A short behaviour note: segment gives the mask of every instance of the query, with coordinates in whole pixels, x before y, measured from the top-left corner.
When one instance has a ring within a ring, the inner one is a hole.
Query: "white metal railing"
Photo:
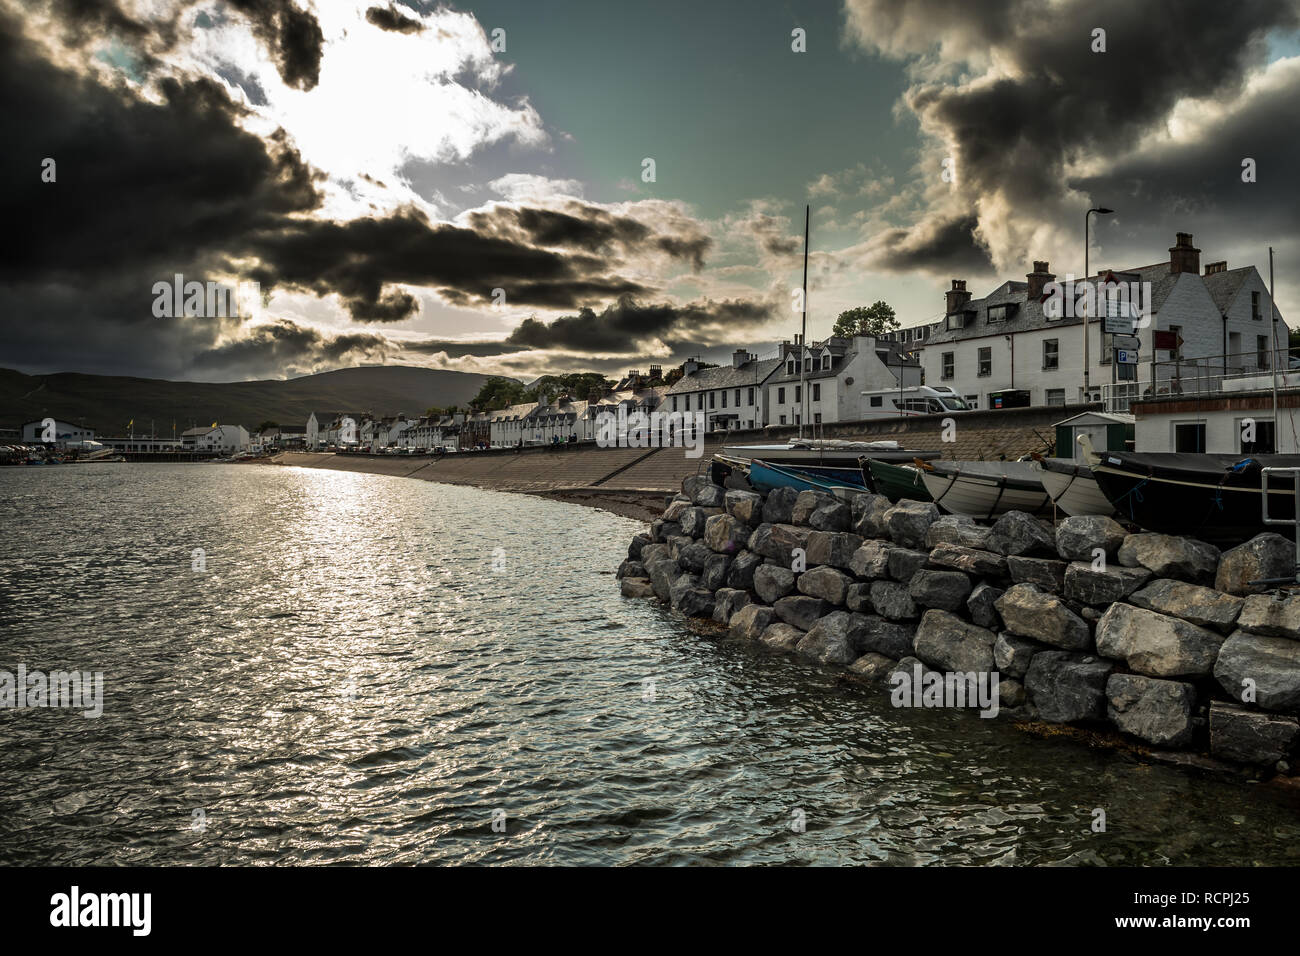
[[[1133,401],[1139,399],[1211,394],[1273,387],[1273,373],[1268,364],[1268,355],[1233,355],[1214,356],[1166,361],[1136,367],[1138,374],[1145,373],[1149,376],[1143,380],[1106,383],[1101,386],[1102,401],[1106,412],[1128,412]],[[1279,387],[1300,387],[1300,369],[1288,369],[1287,353],[1282,352],[1277,379]],[[1247,358],[1254,361],[1243,364]]]

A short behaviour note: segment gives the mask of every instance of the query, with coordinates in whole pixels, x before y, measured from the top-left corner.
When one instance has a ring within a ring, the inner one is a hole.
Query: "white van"
[[[923,385],[873,391],[865,391],[861,393],[866,399],[863,415],[864,420],[933,414],[948,414],[964,412],[973,410],[960,395],[948,386],[927,386]]]

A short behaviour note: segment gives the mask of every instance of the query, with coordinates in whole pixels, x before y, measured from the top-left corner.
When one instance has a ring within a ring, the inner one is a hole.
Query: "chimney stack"
[[[1200,272],[1200,249],[1192,247],[1192,234],[1184,233],[1176,233],[1176,245],[1170,248],[1170,273],[1175,274],[1187,272],[1195,274]]]
[[[736,349],[733,354],[733,368],[739,368],[748,361],[750,356],[745,349]]]
[[[946,314],[952,314],[963,311],[965,306],[971,300],[971,293],[967,292],[965,280],[952,279],[952,287],[946,294]]]
[[[1045,261],[1033,261],[1033,271],[1026,276],[1028,285],[1027,296],[1027,301],[1033,301],[1040,300],[1043,295],[1044,287],[1055,279],[1055,275],[1049,272],[1049,263]]]
[[[1226,260],[1206,264],[1204,276],[1208,276],[1224,272],[1228,269]]]

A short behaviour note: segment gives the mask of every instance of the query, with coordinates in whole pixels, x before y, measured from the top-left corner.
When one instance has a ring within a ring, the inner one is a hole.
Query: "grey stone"
[[[763,644],[772,649],[791,653],[806,636],[804,631],[783,622],[776,622],[769,625],[763,633],[760,639]]]
[[[1055,647],[1070,650],[1090,650],[1092,642],[1089,626],[1057,596],[1045,592],[1033,585],[1021,584],[1008,589],[994,604],[1008,631],[1021,636],[1033,638]]]
[[[809,520],[809,525],[817,531],[832,532],[847,532],[851,526],[851,506],[846,502],[836,500],[821,506],[814,511]]]
[[[676,577],[670,589],[671,606],[688,616],[695,617],[711,617],[716,603],[713,593],[701,587],[697,575],[686,573]]]
[[[698,506],[709,508],[721,508],[725,502],[726,489],[716,484],[709,484],[699,487],[691,497],[692,503]]]
[[[855,552],[850,561],[849,569],[858,577],[867,580],[873,580],[887,577],[888,569],[889,553],[892,549],[890,545],[880,540],[866,540]]]
[[[1113,665],[1096,657],[1064,651],[1051,650],[1038,653],[1032,657],[1024,682],[1029,697],[1042,720],[1055,723],[1105,719],[1106,711],[1106,687]]]
[[[994,645],[994,660],[999,672],[1022,680],[1027,673],[1033,656],[1051,648],[1034,640],[1003,632],[998,635]]]
[[[624,597],[635,598],[648,598],[656,596],[648,578],[636,577],[624,577],[620,583],[621,593]]]
[[[872,605],[878,613],[885,617],[896,620],[908,619],[917,617],[919,612],[905,585],[893,581],[877,580],[871,583],[869,594]]]
[[[868,681],[881,681],[892,671],[896,663],[895,659],[873,652],[868,652],[855,660],[849,667],[850,671]]]
[[[1057,556],[1054,533],[1040,520],[1024,512],[1010,511],[999,517],[992,527],[988,540],[988,549],[1003,555],[1029,556],[1039,555],[1053,558]]]
[[[753,588],[753,580],[756,569],[763,564],[763,557],[747,550],[738,553],[733,559],[728,570],[727,585],[732,588],[749,590]]]
[[[1173,678],[1207,676],[1212,671],[1224,640],[1222,635],[1181,619],[1116,602],[1109,607],[1096,626],[1097,649],[1103,656],[1124,660],[1130,669],[1146,676]]]
[[[678,500],[674,499],[666,508],[662,516],[665,521],[675,522],[679,523],[684,513],[692,506],[689,499],[683,500]]]
[[[1191,744],[1193,736],[1193,710],[1197,696],[1191,684],[1129,674],[1111,674],[1106,685],[1108,718],[1122,731],[1160,747],[1182,748]]]
[[[697,574],[703,573],[707,561],[716,553],[701,541],[694,541],[680,550],[677,555],[678,562],[687,570]]]
[[[645,546],[651,543],[653,540],[649,534],[644,533],[640,533],[633,537],[628,550],[628,558],[631,560],[640,560],[642,556],[642,552]]]
[[[896,543],[905,547],[917,549],[924,547],[928,530],[931,524],[941,516],[936,505],[931,502],[920,502],[903,500],[888,509],[883,517],[890,537]]]
[[[1253,681],[1255,704],[1268,711],[1300,712],[1300,642],[1287,638],[1256,635],[1238,629],[1223,644],[1213,669],[1214,677],[1231,698],[1241,702],[1246,680]]]
[[[886,676],[886,683],[895,684],[895,675],[903,675],[908,682],[915,682],[926,673],[932,670],[915,656],[909,656],[898,661]]]
[[[1287,638],[1300,642],[1300,595],[1292,594],[1280,599],[1270,595],[1252,595],[1245,598],[1237,623],[1240,628],[1260,635]]]
[[[862,652],[875,652],[894,658],[901,658],[914,654],[914,633],[910,627],[890,621],[876,615],[858,615],[862,618],[860,630],[856,634],[859,641],[858,650]]]
[[[1154,533],[1128,535],[1118,551],[1118,561],[1126,567],[1146,567],[1158,577],[1172,577],[1199,583],[1211,583],[1217,569],[1219,550],[1213,546],[1194,539]]]
[[[662,543],[653,543],[643,546],[639,560],[647,568],[652,561],[671,556],[668,546]]]
[[[865,538],[888,538],[888,526],[885,516],[892,505],[885,496],[869,493],[855,495],[851,503],[852,513],[851,518],[853,531]]]
[[[1296,559],[1295,542],[1275,533],[1263,533],[1221,555],[1213,584],[1217,590],[1236,595],[1252,594],[1264,590],[1265,586],[1251,586],[1250,582],[1265,579],[1287,578],[1294,582]]]
[[[792,567],[794,549],[805,549],[810,531],[787,524],[764,524],[759,526],[749,538],[748,549],[776,561],[786,568]]]
[[[816,621],[832,610],[833,606],[821,599],[802,595],[782,597],[774,603],[774,609],[778,617],[785,622],[806,631],[812,628]]]
[[[839,605],[845,604],[846,591],[854,579],[830,566],[818,566],[798,576],[797,587],[800,592],[809,596],[821,598],[832,604]]]
[[[925,612],[917,629],[914,641],[914,655],[934,668],[946,671],[975,672],[991,672],[995,669],[993,647],[996,637],[992,631],[967,622],[956,615],[942,610],[932,609]]]
[[[660,601],[667,602],[671,599],[671,587],[672,583],[680,573],[680,568],[677,562],[671,558],[662,558],[650,562],[647,566],[647,572],[655,594]]]
[[[1002,627],[1003,623],[996,609],[995,602],[1006,592],[985,582],[981,582],[972,591],[966,602],[967,612],[973,622],[979,626],[997,630]]]
[[[768,492],[763,504],[762,522],[770,524],[791,524],[794,505],[798,497],[799,492],[793,488],[781,487]]]
[[[656,542],[666,542],[669,538],[682,534],[682,529],[680,523],[675,521],[669,521],[662,519],[657,519],[651,523],[651,532],[652,539]]]
[[[734,516],[727,514],[720,514],[708,518],[705,523],[703,541],[712,551],[730,555],[745,549],[747,541],[751,533],[751,529]]]
[[[795,588],[796,575],[787,568],[764,564],[756,569],[753,575],[753,589],[765,603],[771,604],[791,593]]]
[[[701,575],[701,585],[711,591],[716,591],[725,585],[731,559],[729,555],[714,552],[705,562]]]
[[[943,515],[927,528],[925,546],[931,550],[945,544],[975,550],[987,550],[990,528],[976,523],[974,519],[968,516],[956,515]]]
[[[1059,594],[1063,591],[1067,562],[1054,559],[1028,557],[1013,555],[1006,558],[1009,573],[1012,581],[1018,584],[1033,584],[1045,591]]]
[[[889,574],[891,578],[904,584],[908,583],[916,572],[925,567],[928,560],[928,553],[901,547],[895,547],[889,553]]]
[[[1128,603],[1156,612],[1181,618],[1199,626],[1215,629],[1223,633],[1230,632],[1242,611],[1243,599],[1206,587],[1186,583],[1167,578],[1158,578],[1128,596]]]
[[[1009,575],[1007,559],[993,552],[949,544],[941,544],[929,553],[929,564],[934,567],[946,568],[960,571],[980,577],[1005,578]]]
[[[815,530],[808,535],[806,550],[806,558],[809,565],[828,565],[846,570],[851,567],[854,554],[863,543],[863,539],[855,534],[844,532],[834,532]]]
[[[681,525],[683,533],[694,538],[699,538],[703,537],[708,519],[714,516],[723,516],[721,508],[709,507],[691,507],[682,512]]]
[[[1127,535],[1125,529],[1110,517],[1098,515],[1067,516],[1056,528],[1056,549],[1060,556],[1069,560],[1093,562],[1096,550],[1101,549],[1107,557],[1114,557]]]
[[[676,560],[680,560],[681,551],[691,545],[697,543],[695,538],[685,535],[676,535],[668,539],[667,544],[669,556],[673,557]]]
[[[836,611],[821,617],[798,644],[796,648],[797,653],[820,663],[846,665],[852,663],[857,657],[853,615],[843,611]]]
[[[712,617],[718,623],[727,625],[736,612],[752,603],[751,598],[747,591],[730,588],[719,588],[715,595],[716,601]]]
[[[762,496],[756,493],[737,489],[726,490],[724,505],[726,512],[734,517],[744,524],[754,526],[763,522],[762,513],[763,501]]]
[[[1144,568],[1128,568],[1111,564],[1103,570],[1095,570],[1091,562],[1076,561],[1070,563],[1065,570],[1064,593],[1068,599],[1084,604],[1105,605],[1124,600],[1151,578],[1151,572]]]
[[[627,559],[621,563],[616,573],[616,577],[621,579],[625,577],[647,577],[644,566],[641,562],[631,559]]]
[[[873,609],[870,601],[869,584],[861,582],[855,582],[847,588],[845,596],[845,607],[852,612],[867,613]]]
[[[693,500],[696,492],[703,488],[714,484],[708,475],[698,474],[694,474],[688,476],[683,479],[681,487],[682,493],[687,499]]]
[[[931,570],[921,569],[912,576],[909,586],[909,595],[918,607],[939,609],[954,612],[963,607],[971,592],[971,580],[964,574],[957,571]]]
[[[729,621],[729,635],[734,638],[757,641],[766,629],[775,620],[775,612],[773,608],[757,604],[749,604],[736,612]]]
[[[815,511],[824,506],[835,503],[836,499],[832,496],[824,493],[808,490],[804,490],[799,492],[792,510],[791,523],[802,526],[809,525],[811,517]]]
[[[1000,708],[1015,709],[1024,705],[1027,698],[1025,687],[1019,679],[1011,678],[1003,678],[1000,675],[998,683],[999,704]]]
[[[1300,722],[1293,718],[1251,711],[1234,704],[1212,700],[1209,711],[1210,751],[1213,756],[1242,763],[1263,766],[1271,765],[1287,757],[1300,739]]]

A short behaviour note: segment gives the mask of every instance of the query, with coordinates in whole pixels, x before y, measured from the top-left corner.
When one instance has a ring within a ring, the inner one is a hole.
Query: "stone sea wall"
[[[780,488],[765,495],[721,488],[704,476],[691,476],[648,531],[635,537],[618,572],[624,596],[662,600],[688,617],[709,619],[727,628],[730,636],[847,671],[890,695],[920,677],[936,688],[954,674],[995,686],[1000,717],[1107,730],[1153,752],[1190,752],[1283,774],[1295,773],[1300,743],[1300,596],[1257,592],[1248,582],[1293,574],[1294,542],[1268,533],[1224,553],[1200,540],[1128,531],[1108,517],[1069,517],[1055,525],[1015,511],[990,524],[940,513],[935,505],[863,493],[846,502],[815,492]]]

